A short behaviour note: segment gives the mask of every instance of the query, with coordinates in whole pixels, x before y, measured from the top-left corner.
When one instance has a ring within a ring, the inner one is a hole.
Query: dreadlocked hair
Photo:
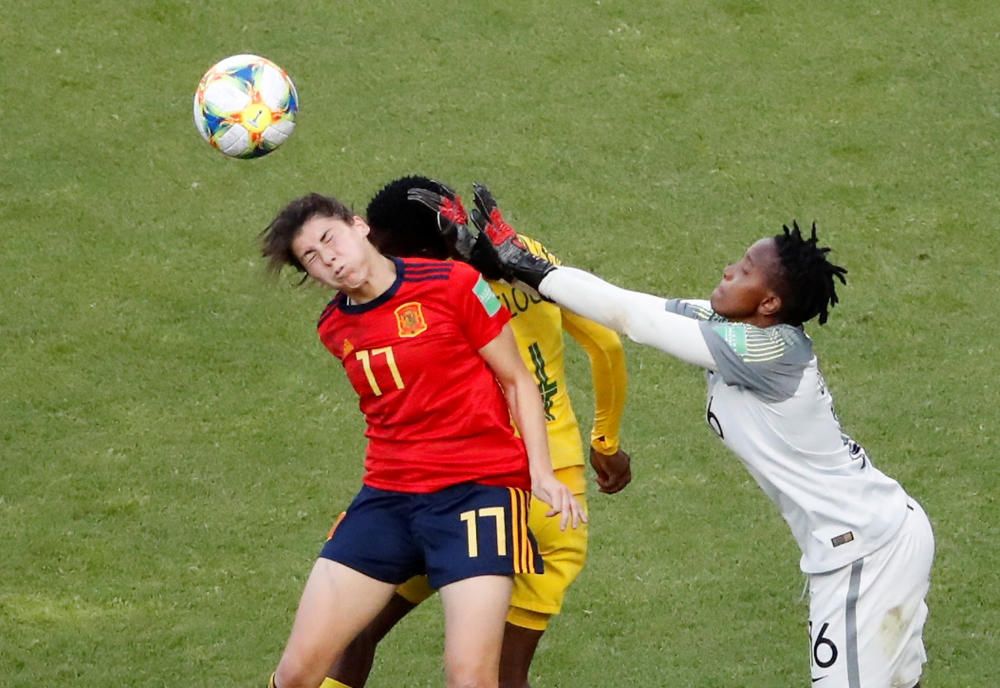
[[[818,315],[820,325],[826,324],[830,310],[839,301],[835,288],[836,279],[846,286],[847,269],[829,262],[827,255],[831,248],[818,246],[815,221],[812,225],[810,238],[804,238],[797,222],[793,221],[791,230],[787,225],[783,225],[783,233],[774,237],[780,259],[783,287],[780,291],[783,302],[781,315],[785,322],[799,326]]]
[[[384,254],[402,257],[422,257],[445,259],[450,256],[449,244],[439,230],[437,214],[421,204],[408,200],[408,190],[416,188],[426,189],[443,194],[448,191],[443,185],[427,177],[413,175],[399,178],[387,184],[370,199],[366,212],[367,220],[371,230],[369,239]]]

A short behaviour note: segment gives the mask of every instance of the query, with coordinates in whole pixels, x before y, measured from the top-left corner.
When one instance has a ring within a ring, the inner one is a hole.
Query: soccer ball
[[[298,107],[298,97],[293,83],[284,70],[269,60],[255,55],[242,54],[225,58],[210,68],[201,79],[193,99],[193,114],[196,127],[206,141],[227,156],[242,158],[252,158],[266,155],[282,144],[293,133]]]

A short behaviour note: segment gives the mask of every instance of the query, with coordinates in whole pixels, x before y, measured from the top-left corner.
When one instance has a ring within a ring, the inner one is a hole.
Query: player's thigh
[[[319,558],[315,563],[304,589],[278,673],[279,685],[283,675],[316,672],[320,678],[330,663],[385,605],[393,594],[395,585],[374,579],[335,561]]]
[[[481,576],[510,576],[516,573],[541,570],[542,564],[536,543],[527,526],[529,494],[521,489],[465,483],[419,497],[421,507],[415,511],[413,529],[422,546],[430,586],[437,589],[460,580]]]
[[[513,624],[533,628],[537,626],[520,622],[517,609],[544,615],[558,614],[561,609],[566,592],[581,572],[586,562],[589,535],[587,523],[581,523],[578,528],[560,530],[558,517],[546,517],[547,505],[536,500],[532,502],[529,525],[537,540],[544,564],[544,573],[540,575],[518,575],[515,579],[512,600],[512,613],[509,619]],[[585,511],[587,507],[585,495],[577,495]]]
[[[488,575],[468,578],[443,586],[439,591],[445,616],[445,660],[450,674],[479,675],[483,672],[492,672],[495,678],[497,672],[512,584],[511,578],[507,576]]]
[[[934,547],[929,523],[917,504],[892,542],[870,555],[834,572],[810,576],[810,661],[813,680],[829,688],[889,687],[910,688],[918,681],[926,658],[922,640],[923,627],[927,616],[926,596]]]

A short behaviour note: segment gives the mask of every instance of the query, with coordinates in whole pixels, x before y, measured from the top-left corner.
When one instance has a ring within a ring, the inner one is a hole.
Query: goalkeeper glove
[[[474,234],[467,225],[468,216],[459,196],[447,186],[438,182],[447,193],[442,195],[428,189],[414,188],[409,190],[407,196],[409,200],[421,203],[437,214],[439,229],[457,256],[474,267],[488,279],[495,280],[503,279],[504,275],[494,246],[486,236],[480,233]]]
[[[509,281],[519,281],[536,291],[543,278],[557,268],[552,263],[530,252],[511,226],[506,222],[492,194],[485,185],[474,183],[474,198],[476,207],[471,214],[471,218],[482,236],[488,237],[496,253],[505,278]]]

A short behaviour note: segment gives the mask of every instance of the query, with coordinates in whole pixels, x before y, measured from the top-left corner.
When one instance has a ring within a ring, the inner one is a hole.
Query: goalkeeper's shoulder
[[[562,265],[561,261],[539,241],[519,232],[517,236],[525,245],[530,253],[546,260],[554,265]]]
[[[708,321],[724,320],[716,315],[708,300],[698,299],[684,299],[672,298],[665,301],[665,310],[690,318],[697,320]]]

